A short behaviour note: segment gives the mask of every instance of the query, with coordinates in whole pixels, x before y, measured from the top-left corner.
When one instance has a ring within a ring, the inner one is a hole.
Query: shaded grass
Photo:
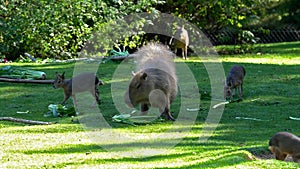
[[[297,42],[287,42],[272,44],[260,44],[254,45],[253,50],[250,51],[252,52],[247,54],[225,55],[221,55],[223,61],[226,62],[250,63],[263,64],[289,65],[295,65],[295,64],[299,65],[300,63],[300,55],[299,57],[300,50],[299,45],[300,47],[300,43],[299,41]],[[216,49],[219,50],[233,50],[234,46],[217,46]]]
[[[217,128],[207,142],[200,143],[199,138],[210,107],[211,95],[210,81],[204,65],[201,61],[191,59],[186,63],[194,74],[201,96],[201,108],[198,113],[197,119],[194,124],[174,126],[172,122],[156,122],[136,127],[126,124],[112,122],[111,116],[119,113],[112,98],[111,89],[111,84],[124,79],[112,79],[112,75],[119,64],[112,62],[100,65],[97,74],[106,84],[100,88],[102,103],[99,107],[104,118],[113,129],[108,129],[120,134],[124,139],[119,141],[108,138],[100,143],[94,140],[81,124],[72,122],[72,117],[55,118],[42,116],[48,111],[47,106],[52,103],[60,103],[63,98],[63,90],[55,90],[49,85],[0,83],[0,116],[10,116],[28,119],[57,122],[57,124],[46,126],[31,126],[9,122],[0,122],[0,163],[2,168],[144,168],[275,168],[298,168],[299,164],[268,160],[256,160],[250,152],[267,152],[269,138],[277,131],[288,131],[300,135],[299,121],[289,120],[288,116],[300,117],[300,75],[299,62],[292,62],[292,58],[285,55],[294,56],[294,51],[299,55],[296,43],[285,43],[281,44],[264,45],[265,51],[277,51],[275,53],[256,55],[224,56],[220,57],[226,74],[233,64],[242,64],[246,69],[246,75],[244,83],[244,100],[226,105],[222,118]],[[42,65],[36,64],[17,64],[12,65],[22,66],[46,72],[48,79],[54,78],[55,72],[65,72],[69,79],[72,75],[75,63],[46,64]],[[176,118],[180,108],[180,98],[177,98],[171,108]],[[163,150],[163,153],[151,155],[139,155],[139,151],[151,152]],[[91,130],[101,137],[106,130],[105,128]],[[170,134],[173,138],[155,138],[161,134],[165,135]],[[235,117],[256,118],[264,121],[239,119]],[[257,63],[258,58],[266,59],[268,63]],[[30,110],[30,114],[17,114],[16,111],[26,111]],[[173,145],[177,138],[178,144]],[[73,104],[70,99],[67,104]],[[241,62],[236,62],[238,57]],[[278,60],[272,60],[275,56]]]
[[[267,55],[269,57],[277,57],[277,56],[281,58],[289,58],[292,56],[298,56],[299,52],[300,54],[300,50],[299,48],[300,42],[298,41],[294,42],[288,42],[264,44],[257,44],[253,45],[253,50],[249,52],[255,54],[259,54],[256,56],[260,58],[261,54]],[[233,51],[236,46],[232,45],[221,45],[216,47],[216,50],[223,51],[221,50]]]

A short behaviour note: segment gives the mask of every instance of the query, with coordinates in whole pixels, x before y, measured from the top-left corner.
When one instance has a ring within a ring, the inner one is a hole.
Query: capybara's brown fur
[[[53,83],[53,87],[56,89],[57,88],[63,88],[64,92],[64,99],[62,103],[60,104],[65,104],[65,103],[72,95],[74,102],[75,106],[77,104],[75,94],[81,92],[90,91],[93,96],[96,100],[97,103],[100,103],[100,94],[98,89],[98,85],[103,85],[103,82],[100,80],[98,78],[94,73],[84,73],[74,77],[70,79],[69,80],[65,79],[65,72],[61,75],[60,76],[57,72],[56,74],[56,78]]]
[[[164,46],[156,43],[150,43],[137,51],[134,55],[137,62],[137,72],[132,74],[134,75],[131,80],[127,91],[125,95],[125,102],[129,107],[134,107],[140,104],[141,108],[141,113],[146,114],[150,106],[159,108],[161,114],[166,116],[169,120],[174,120],[170,112],[170,105],[176,97],[178,89],[177,88],[177,79],[175,69],[175,65],[173,59],[174,54]]]
[[[226,79],[226,81],[224,85],[224,97],[226,100],[229,96],[231,101],[232,99],[233,101],[233,97],[235,94],[235,90],[238,89],[239,99],[242,100],[242,95],[243,87],[242,89],[243,84],[243,80],[245,76],[246,72],[244,67],[242,66],[236,65],[231,68],[229,73]]]
[[[187,51],[189,43],[189,38],[187,30],[186,30],[183,25],[182,27],[178,27],[174,35],[170,41],[170,44],[174,45],[175,49],[175,55],[177,52],[178,47],[180,50],[181,48],[182,53],[182,57],[183,59],[187,59]]]
[[[297,163],[300,158],[300,138],[293,134],[288,132],[278,132],[270,139],[269,144],[269,148],[271,152],[275,154],[275,158],[278,160],[280,160],[284,161],[288,154],[289,155],[294,159],[292,160]]]

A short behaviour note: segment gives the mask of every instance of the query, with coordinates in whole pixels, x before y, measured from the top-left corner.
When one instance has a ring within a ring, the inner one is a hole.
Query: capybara
[[[173,60],[174,54],[164,46],[160,44],[155,43],[151,43],[144,46],[135,53],[134,54],[134,58],[136,59],[137,67],[137,72],[132,74],[133,76],[131,80],[127,91],[125,95],[125,103],[130,107],[135,107],[140,104],[142,114],[146,114],[150,106],[159,108],[160,113],[166,117],[170,120],[174,120],[170,112],[170,104],[173,102],[177,95],[177,78],[175,70],[175,65]]]
[[[182,57],[183,59],[187,59],[187,51],[189,43],[189,38],[187,30],[186,30],[183,25],[182,27],[177,27],[177,29],[174,35],[171,39],[169,44],[172,45],[174,45],[175,49],[175,54],[177,53],[177,49],[180,48],[182,52]]]
[[[224,85],[224,99],[228,99],[226,98],[230,97],[230,100],[233,100],[233,96],[235,95],[235,90],[238,89],[239,99],[242,100],[242,95],[243,87],[242,89],[243,84],[243,80],[246,74],[245,68],[242,66],[236,65],[231,68],[229,73],[227,76],[226,81]]]
[[[53,87],[56,89],[57,88],[63,88],[64,92],[64,99],[62,103],[60,104],[65,104],[66,101],[72,96],[74,101],[75,107],[76,105],[76,99],[75,94],[81,92],[90,91],[93,96],[96,100],[97,103],[100,104],[100,94],[98,88],[99,85],[103,85],[103,82],[100,80],[98,78],[94,73],[84,73],[76,76],[71,79],[67,80],[65,78],[65,72],[61,75],[60,76],[57,72],[56,74],[56,78],[53,83]]]
[[[289,155],[294,159],[292,160],[297,163],[300,158],[300,138],[293,134],[288,132],[278,132],[270,139],[269,144],[269,148],[272,153],[274,153],[277,160],[281,160],[284,161],[288,154]]]

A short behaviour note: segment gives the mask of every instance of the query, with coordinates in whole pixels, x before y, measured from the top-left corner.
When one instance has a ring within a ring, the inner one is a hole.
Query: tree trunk
[[[0,82],[4,82],[19,83],[30,83],[45,84],[49,84],[53,83],[53,80],[34,80],[18,79],[13,79],[0,77]]]

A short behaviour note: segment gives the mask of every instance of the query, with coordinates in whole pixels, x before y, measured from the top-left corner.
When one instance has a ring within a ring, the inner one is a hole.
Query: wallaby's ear
[[[227,86],[232,87],[233,86],[231,82],[232,81],[228,82]]]
[[[169,45],[172,45],[173,37],[174,36],[172,36],[169,42]]]
[[[131,72],[132,76],[135,76],[137,74],[133,71]]]
[[[140,78],[144,80],[147,80],[147,75],[148,77],[147,73],[144,72]]]
[[[63,72],[61,76],[63,79],[65,75],[65,72]]]

